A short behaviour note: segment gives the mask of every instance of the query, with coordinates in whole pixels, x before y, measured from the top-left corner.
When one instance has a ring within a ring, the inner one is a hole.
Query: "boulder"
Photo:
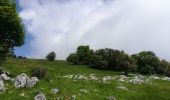
[[[11,80],[10,76],[9,78],[7,74],[3,73],[2,75],[1,73],[1,78],[4,80]]]
[[[51,92],[55,94],[57,94],[59,91],[59,89],[51,89]]]
[[[14,80],[15,87],[18,88],[28,87],[32,87],[40,80],[36,77],[33,77],[29,79],[29,77],[25,74],[20,74],[22,75],[18,75]],[[12,79],[11,80],[12,82]]]
[[[115,100],[117,99],[113,96],[110,96],[105,99],[109,100]]]
[[[27,80],[26,88],[27,87],[32,87],[40,80],[36,77],[32,77],[32,78]]]
[[[15,78],[14,83],[16,88],[22,88],[26,86],[27,82],[29,79],[29,78],[26,74],[22,74],[20,75],[19,75]]]
[[[46,100],[46,98],[44,94],[42,93],[39,94],[34,97],[34,100]]]
[[[5,89],[4,85],[3,80],[0,80],[0,92],[3,91],[5,91]]]

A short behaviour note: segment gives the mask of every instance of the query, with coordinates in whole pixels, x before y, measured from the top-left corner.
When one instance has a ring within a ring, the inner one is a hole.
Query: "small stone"
[[[76,100],[76,95],[72,95],[72,100]]]
[[[34,97],[34,100],[46,100],[46,98],[44,94],[42,93],[38,94],[38,95]]]
[[[117,99],[113,96],[109,96],[108,98],[107,96],[107,100],[115,100]]]
[[[6,75],[8,74],[3,73],[5,74],[1,74],[2,79],[5,80],[10,80],[11,78]]]
[[[51,92],[55,94],[57,94],[59,91],[59,89],[51,89]]]
[[[127,90],[129,89],[124,86],[119,86],[115,88],[123,90]]]

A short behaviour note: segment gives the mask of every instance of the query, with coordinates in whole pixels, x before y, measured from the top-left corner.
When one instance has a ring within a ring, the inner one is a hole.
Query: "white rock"
[[[51,92],[55,94],[57,94],[59,91],[59,89],[51,89]]]
[[[38,95],[34,97],[34,100],[46,100],[46,98],[44,94],[42,93],[38,94]]]
[[[81,89],[80,92],[87,93],[88,93],[90,92],[86,89]]]
[[[20,74],[22,75],[18,75],[15,79],[14,83],[16,88],[22,88],[26,86],[27,82],[29,79],[27,75],[25,74]]]
[[[32,78],[27,80],[26,88],[27,87],[32,87],[40,80],[36,77],[32,77]]]
[[[113,96],[109,96],[108,98],[107,96],[107,100],[115,100],[117,99]]]
[[[127,90],[129,89],[124,86],[119,86],[115,88],[123,90]]]
[[[5,89],[4,85],[3,80],[0,80],[0,91],[5,91]]]
[[[164,77],[160,79],[167,81],[170,81],[170,77]]]
[[[140,84],[145,82],[143,80],[138,78],[134,78],[134,79],[129,80],[129,82],[135,84]]]
[[[11,78],[6,75],[8,74],[1,74],[2,79],[5,80],[10,80]]]

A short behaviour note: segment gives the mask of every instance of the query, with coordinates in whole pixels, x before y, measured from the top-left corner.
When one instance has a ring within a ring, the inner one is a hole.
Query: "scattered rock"
[[[0,92],[6,91],[5,90],[5,89],[4,85],[3,80],[0,80]]]
[[[115,88],[123,90],[127,90],[129,89],[124,86],[119,86]]]
[[[14,83],[16,88],[22,88],[26,86],[27,82],[29,79],[27,75],[25,74],[20,74],[22,75],[18,75],[15,79]]]
[[[10,80],[11,78],[6,75],[8,74],[3,73],[2,75],[1,73],[1,78],[4,80]]]
[[[80,92],[84,93],[88,93],[90,92],[86,89],[81,89]]]
[[[29,78],[26,74],[22,74],[20,75],[19,75],[15,78],[14,83],[16,88],[30,87],[32,87],[40,80],[36,77],[32,77],[30,80]]]
[[[59,91],[59,89],[51,89],[51,92],[55,94],[57,94]]]
[[[34,97],[34,100],[46,100],[46,98],[44,94],[42,93],[38,94],[38,95]]]
[[[72,100],[76,100],[76,95],[72,95]]]
[[[137,75],[135,76],[130,80],[128,81],[131,83],[135,84],[139,84],[144,83],[144,82],[143,78],[145,77]]]
[[[170,81],[170,77],[164,77],[160,79],[167,81]]]
[[[117,99],[113,96],[110,96],[105,99],[109,100],[115,100]]]
[[[36,77],[32,77],[31,79],[27,80],[26,88],[27,87],[32,87],[40,80]]]

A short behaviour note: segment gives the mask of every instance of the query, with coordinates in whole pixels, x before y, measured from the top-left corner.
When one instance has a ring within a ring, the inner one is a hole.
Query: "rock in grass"
[[[8,77],[8,75],[4,73],[5,74],[1,74],[1,78],[4,80],[10,80],[12,78]]]
[[[23,74],[19,75],[15,78],[14,83],[16,88],[21,88],[28,87],[32,87],[40,80],[36,77],[32,77],[30,80],[29,78],[26,74]]]
[[[51,89],[51,92],[55,94],[57,94],[59,91],[59,89]]]
[[[32,78],[27,80],[26,88],[27,87],[32,87],[40,80],[36,77],[32,77]]]
[[[5,91],[4,83],[3,80],[0,80],[0,92]]]
[[[105,99],[109,100],[115,100],[117,99],[113,96],[110,96]]]
[[[127,90],[129,89],[124,86],[119,86],[115,88],[123,90]]]
[[[27,82],[29,79],[29,77],[25,74],[20,74],[22,75],[18,75],[15,79],[14,83],[16,88],[22,88],[26,86]]]
[[[44,94],[42,93],[39,94],[34,97],[34,100],[46,100],[46,98]]]

